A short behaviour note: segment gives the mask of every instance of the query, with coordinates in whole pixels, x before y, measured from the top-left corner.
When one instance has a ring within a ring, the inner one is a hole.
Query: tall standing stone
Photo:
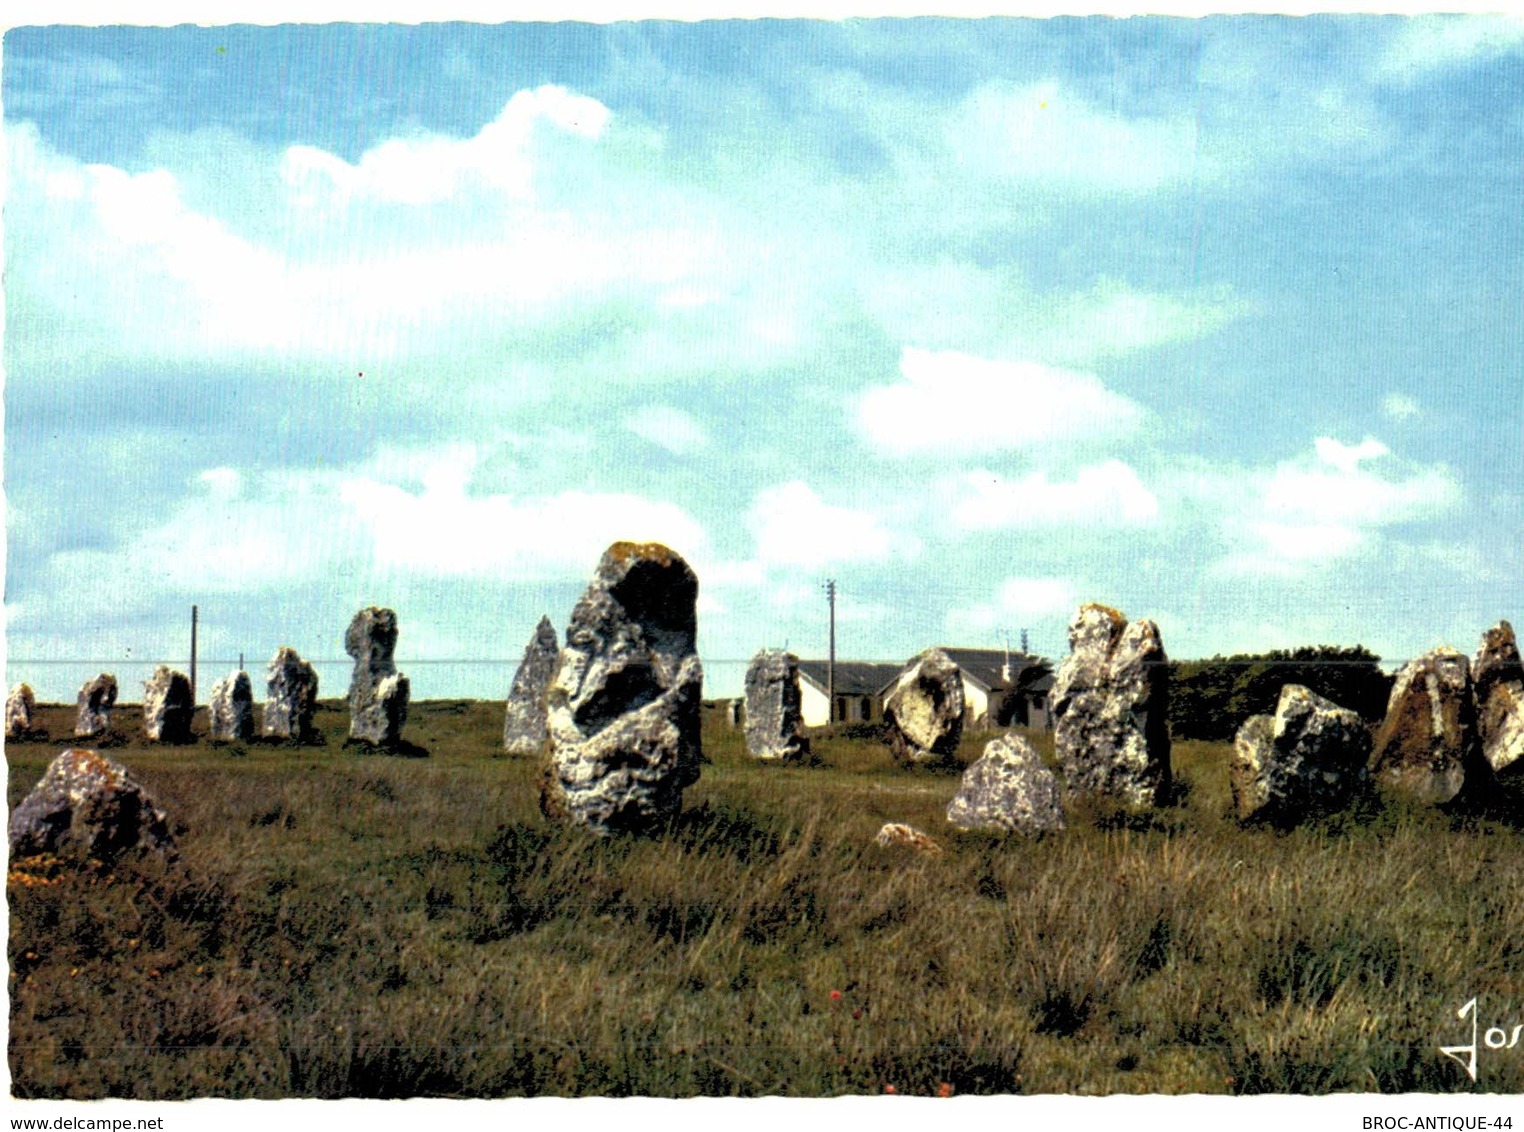
[[[1008,732],[988,742],[981,757],[964,771],[959,791],[947,808],[947,821],[962,829],[992,829],[1025,834],[1033,834],[1064,829],[1058,784],[1054,775],[1023,737]]]
[[[292,648],[283,646],[275,654],[266,669],[267,699],[263,708],[262,731],[266,737],[303,742],[315,737],[313,720],[317,699],[319,683],[315,669]]]
[[[559,646],[556,632],[548,616],[543,616],[526,648],[513,680],[506,704],[503,738],[505,752],[511,755],[533,755],[541,752],[547,736],[545,693],[555,674],[559,657]]]
[[[161,664],[144,686],[143,717],[144,732],[149,741],[171,743],[187,743],[191,741],[191,724],[195,708],[188,676]]]
[[[1453,800],[1466,786],[1483,791],[1491,776],[1478,736],[1473,682],[1467,657],[1450,647],[1441,646],[1408,663],[1398,673],[1389,698],[1386,717],[1376,735],[1371,765],[1372,776],[1381,787],[1424,804],[1441,804]]]
[[[221,742],[243,742],[252,738],[254,731],[252,684],[247,672],[236,671],[213,685],[209,699],[210,739]]]
[[[950,765],[961,738],[964,722],[964,697],[961,671],[945,652],[933,647],[920,654],[901,675],[885,701],[884,712],[887,740],[896,761],[920,765]]]
[[[15,684],[9,691],[6,703],[6,737],[13,739],[20,738],[32,731],[35,725],[35,695],[29,685],[23,682]]]
[[[618,542],[605,552],[585,593],[574,608],[547,699],[551,748],[540,803],[547,816],[567,819],[601,834],[658,827],[680,812],[682,791],[698,780],[702,758],[700,732],[702,669],[696,650],[697,579],[682,557],[661,544]]]
[[[148,792],[118,762],[94,750],[69,749],[53,760],[41,780],[9,817],[8,838],[12,858],[70,852],[108,862],[130,848],[142,848],[173,856],[175,848],[167,817]]]
[[[1358,713],[1337,706],[1300,685],[1289,684],[1282,687],[1274,716],[1251,716],[1238,731],[1230,773],[1230,782],[1237,815],[1241,820],[1260,819],[1289,824],[1315,814],[1333,812],[1348,805],[1363,782],[1371,749],[1370,735]]]
[[[345,649],[355,662],[348,697],[350,716],[350,737],[375,746],[395,746],[400,740],[410,697],[410,684],[406,676],[397,672],[393,659],[398,632],[395,612],[389,609],[369,607],[356,614],[346,632]]]
[[[1513,629],[1509,621],[1502,621],[1484,634],[1472,668],[1479,734],[1483,755],[1501,782],[1524,787],[1524,669]]]
[[[118,691],[117,681],[113,674],[102,673],[81,687],[77,700],[77,719],[74,733],[78,737],[90,737],[102,735],[109,729],[111,711],[116,702]]]
[[[1056,750],[1067,788],[1072,792],[1113,797],[1133,807],[1161,804],[1169,793],[1171,778],[1168,721],[1169,676],[1167,659],[1156,624],[1149,619],[1129,623],[1119,611],[1093,602],[1081,606],[1069,629],[1070,653],[1058,670],[1052,692]]]
[[[748,750],[757,758],[770,761],[794,761],[800,759],[809,752],[809,741],[801,735],[802,719],[801,694],[797,656],[778,649],[763,649],[752,659],[745,676],[744,728]]]

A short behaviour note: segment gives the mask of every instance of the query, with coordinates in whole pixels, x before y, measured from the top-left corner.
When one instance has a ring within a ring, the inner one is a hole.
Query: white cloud
[[[709,440],[706,432],[693,416],[681,410],[667,406],[648,406],[637,411],[626,423],[626,429],[678,456],[690,455],[707,447]]]
[[[1052,80],[1024,86],[994,81],[974,90],[949,121],[947,144],[957,162],[990,175],[1024,183],[1040,183],[1063,189],[1144,193],[1188,180],[1197,167],[1196,118],[1184,110],[1169,117],[1129,116],[1099,109],[1071,90]]]
[[[1368,437],[1357,445],[1347,445],[1325,436],[1314,441],[1314,456],[1283,462],[1267,473],[1251,473],[1239,487],[1246,503],[1227,511],[1223,528],[1236,549],[1217,569],[1233,574],[1278,574],[1288,576],[1365,551],[1378,543],[1384,529],[1401,524],[1439,518],[1461,502],[1462,490],[1453,472],[1444,465],[1415,466],[1399,461],[1382,442]]]
[[[892,455],[950,451],[976,453],[1085,440],[1101,441],[1131,434],[1141,422],[1145,411],[1136,402],[1108,390],[1096,377],[1031,362],[997,361],[949,351],[940,353],[906,346],[899,363],[903,380],[896,385],[871,387],[858,401],[858,428],[875,447]]]
[[[948,628],[956,632],[983,632],[1046,618],[1068,617],[1079,605],[1079,590],[1069,578],[1047,577],[1011,577],[1002,582],[995,601],[950,610],[947,617]]]
[[[1388,417],[1399,422],[1407,420],[1421,413],[1421,408],[1417,400],[1408,395],[1394,392],[1387,395],[1383,398],[1381,406],[1383,413]]]
[[[1390,451],[1387,446],[1371,437],[1365,438],[1359,445],[1347,446],[1332,438],[1319,437],[1314,440],[1314,449],[1319,460],[1343,473],[1353,473],[1361,461],[1389,455]]]
[[[474,137],[463,140],[437,134],[390,139],[365,152],[356,166],[313,146],[295,145],[287,149],[279,172],[293,190],[296,202],[307,207],[322,204],[344,206],[357,197],[414,205],[450,200],[468,179],[512,197],[527,199],[532,196],[535,162],[531,150],[532,133],[542,124],[589,140],[599,138],[611,117],[607,108],[592,98],[573,94],[563,87],[548,85],[515,93],[494,121],[487,123]]]
[[[983,530],[1028,526],[1145,525],[1158,517],[1159,501],[1127,463],[1111,460],[1079,469],[1073,482],[1050,481],[1047,471],[1038,471],[1011,481],[986,471],[971,472],[962,479],[962,497],[953,504],[951,516],[955,525],[967,530]]]
[[[1377,64],[1375,73],[1378,79],[1402,84],[1411,83],[1437,71],[1464,66],[1477,61],[1524,49],[1524,20],[1515,15],[1479,15],[1422,15],[1403,20]]]
[[[431,481],[419,492],[367,478],[349,478],[340,485],[337,496],[370,536],[369,560],[378,568],[420,572],[440,576],[477,576],[508,580],[589,571],[609,544],[617,541],[662,542],[686,557],[701,552],[708,541],[701,526],[681,508],[672,503],[651,501],[635,494],[568,491],[548,496],[520,497],[507,494],[472,495],[461,480],[443,477]]]
[[[894,554],[915,554],[920,546],[914,538],[892,532],[885,528],[878,517],[868,512],[826,503],[805,483],[797,480],[758,491],[746,521],[755,538],[757,558],[765,563],[813,568],[831,562],[883,560]]]

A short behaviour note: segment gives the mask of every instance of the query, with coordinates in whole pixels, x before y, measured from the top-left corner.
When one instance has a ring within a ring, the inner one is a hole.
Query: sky
[[[931,645],[1030,647],[1057,659],[1077,605],[1098,600],[1156,622],[1174,658],[1312,644],[1364,645],[1394,662],[1446,643],[1472,653],[1484,628],[1524,613],[1524,22],[1504,17],[1109,18],[10,28],[3,41],[7,677],[58,701],[107,668],[133,700],[153,661],[188,662],[190,605],[199,606],[202,688],[244,658],[255,675],[282,644],[316,661],[328,696],[347,686],[343,631],[361,606],[393,607],[414,697],[501,697],[541,614],[564,625],[605,546],[620,539],[665,541],[695,567],[707,695],[739,694],[746,660],[763,646],[826,654],[826,579],[836,579],[838,656],[898,662]]]

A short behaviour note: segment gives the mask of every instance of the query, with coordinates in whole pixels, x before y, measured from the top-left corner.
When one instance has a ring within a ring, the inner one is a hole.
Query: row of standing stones
[[[348,698],[351,739],[380,749],[399,744],[411,692],[408,678],[397,671],[393,658],[398,633],[395,613],[391,610],[372,607],[357,612],[345,635],[346,652],[355,660]],[[313,666],[290,647],[281,647],[266,668],[268,698],[264,705],[261,733],[268,738],[305,742],[315,738],[312,720],[317,704],[318,678]],[[175,744],[192,743],[191,723],[196,707],[188,676],[161,664],[144,686],[143,731],[148,741]],[[213,684],[209,700],[209,738],[217,742],[248,741],[255,736],[252,683],[247,673],[240,670]],[[78,692],[75,738],[99,738],[108,734],[118,694],[116,676],[104,672],[86,683]],[[6,701],[6,737],[12,739],[37,736],[34,692],[23,682],[12,687]]]
[[[145,848],[171,856],[177,852],[167,816],[141,784],[120,763],[96,750],[77,748],[64,751],[51,763],[40,782],[10,814],[8,834],[13,859],[71,848],[88,857],[109,861],[129,848]],[[398,633],[393,611],[371,607],[358,612],[346,632],[346,650],[355,662],[349,694],[350,738],[367,747],[386,749],[399,745],[411,690],[406,676],[397,672],[392,658]],[[314,668],[289,647],[281,647],[267,667],[268,698],[263,711],[263,735],[272,739],[306,743],[315,738],[313,721],[319,682]],[[195,703],[188,677],[162,665],[144,685],[143,734],[151,742],[190,743]],[[209,701],[210,737],[217,742],[248,741],[254,737],[252,686],[247,672],[239,671],[214,684]],[[114,675],[104,673],[83,685],[78,697],[75,737],[106,737],[119,690]],[[17,684],[6,698],[6,737],[36,737],[35,696],[30,686]]]
[[[544,756],[540,792],[541,812],[603,834],[661,828],[679,813],[683,791],[699,778],[702,669],[696,650],[697,578],[682,557],[660,544],[621,543],[608,548],[573,612],[561,646],[548,619],[537,625],[509,695],[503,727],[506,752]],[[1436,649],[1400,671],[1374,744],[1359,717],[1296,685],[1284,688],[1274,717],[1252,717],[1239,732],[1230,769],[1236,810],[1243,820],[1293,820],[1345,806],[1369,779],[1427,803],[1486,797],[1524,778],[1524,675],[1512,629],[1505,621],[1486,634],[1474,665],[1451,648]],[[1156,625],[1099,604],[1082,605],[1069,631],[1070,652],[1054,677],[1056,775],[1017,732],[999,734],[967,770],[946,814],[953,827],[1037,833],[1063,828],[1063,794],[1106,796],[1136,809],[1164,804],[1171,795],[1168,663]],[[963,693],[958,668],[944,652],[923,652],[890,690],[884,711],[888,743],[897,760],[914,765],[950,765],[963,731]],[[406,711],[409,684],[392,663],[397,624],[390,610],[368,609],[355,616],[345,644],[356,665],[350,693],[351,735],[370,743],[396,742]],[[759,760],[798,761],[810,752],[801,728],[797,657],[764,649],[747,670],[746,741]],[[79,801],[82,776],[94,776],[121,794],[131,777],[96,752],[66,752],[11,820],[11,845],[37,846],[48,838],[27,831],[60,822],[59,799]],[[310,726],[317,676],[285,648],[271,664],[265,724],[294,737]],[[880,839],[930,847],[931,839],[909,827],[890,825]],[[223,684],[227,701],[246,704],[241,672]],[[89,685],[81,693],[81,720],[95,696]],[[143,813],[159,812],[133,783]]]

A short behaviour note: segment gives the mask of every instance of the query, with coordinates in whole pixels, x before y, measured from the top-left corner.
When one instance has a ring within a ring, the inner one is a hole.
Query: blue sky
[[[1468,651],[1499,617],[1524,618],[1524,23],[1487,17],[1318,17],[571,24],[11,29],[4,38],[6,603],[9,676],[64,699],[93,671],[185,655],[189,605],[200,605],[205,685],[242,651],[255,672],[284,643],[320,660],[340,659],[348,617],[367,603],[394,607],[416,696],[501,695],[541,613],[563,625],[603,547],[617,538],[664,540],[689,558],[701,580],[700,645],[711,695],[738,693],[745,659],[765,645],[824,655],[826,577],[839,581],[839,654],[898,661],[933,643],[997,646],[1028,628],[1034,650],[1061,656],[1066,622],[1085,599],[1156,619],[1173,657],[1318,643],[1364,644],[1395,660],[1447,642]],[[323,666],[324,692],[342,692],[346,668]]]

